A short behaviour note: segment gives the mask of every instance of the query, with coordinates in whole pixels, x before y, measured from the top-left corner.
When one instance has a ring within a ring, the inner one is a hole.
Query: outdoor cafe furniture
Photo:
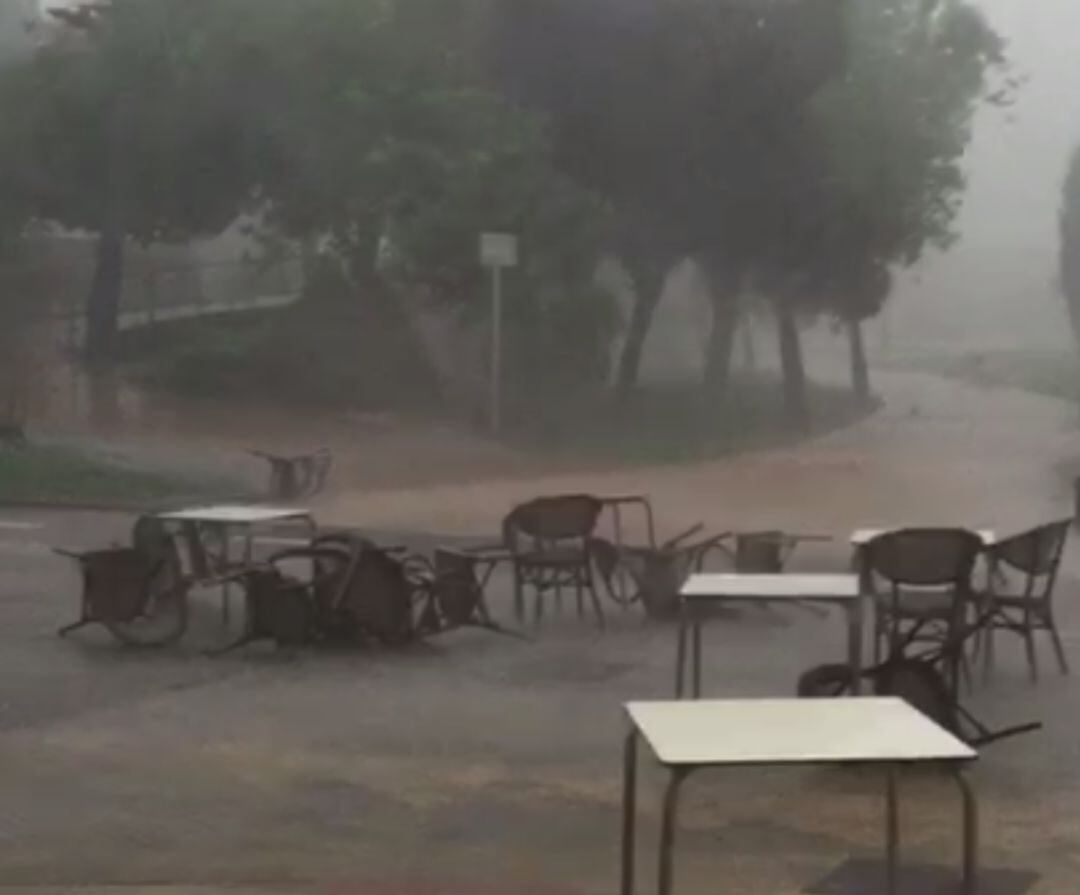
[[[896,895],[900,854],[898,779],[903,768],[929,764],[946,768],[960,788],[963,802],[962,893],[975,895],[978,886],[977,805],[974,793],[962,770],[978,757],[973,749],[901,699],[893,697],[834,700],[751,700],[640,702],[625,705],[630,724],[624,747],[621,895],[633,895],[635,889],[638,741],[643,739],[668,777],[662,804],[658,883],[658,895],[669,895],[673,891],[675,842],[680,792],[689,775],[704,769],[841,765],[856,762],[872,764],[883,771],[886,800],[886,851],[884,889],[890,895]]]
[[[729,536],[732,543],[731,553],[734,570],[739,573],[780,574],[784,572],[791,557],[801,544],[814,542],[823,543],[831,541],[829,536],[791,534],[776,530],[771,531],[735,532]]]
[[[78,553],[60,550],[55,552],[77,561],[81,575],[80,615],[78,621],[61,629],[58,633],[63,636],[93,624],[102,624],[119,642],[133,646],[165,646],[180,639],[188,628],[187,599],[190,582],[183,576],[174,543],[169,539],[155,536],[145,519],[136,524],[132,546]]]
[[[329,475],[333,460],[331,453],[326,449],[321,449],[308,454],[288,456],[277,455],[252,450],[251,455],[265,461],[269,467],[268,498],[277,501],[292,501],[315,496],[322,491]]]
[[[424,575],[427,565],[397,546],[381,546],[353,532],[330,532],[314,538],[309,545],[294,547],[274,553],[263,562],[250,567],[240,577],[247,602],[246,626],[243,635],[225,652],[261,640],[271,640],[282,646],[298,646],[315,643],[404,645],[430,632],[423,631],[420,615],[426,583]]]
[[[464,551],[439,547],[419,579],[420,604],[417,614],[417,628],[424,637],[464,628],[473,627],[516,636],[520,635],[499,625],[494,619],[487,604],[485,586],[491,569],[490,559]]]
[[[503,544],[512,566],[515,615],[519,619],[524,617],[526,591],[532,591],[534,602],[534,622],[539,623],[543,616],[545,599],[552,594],[560,604],[563,593],[568,590],[574,594],[579,616],[584,614],[584,596],[588,595],[599,627],[604,627],[604,617],[594,577],[593,536],[604,506],[603,500],[590,495],[579,494],[536,498],[513,509],[503,522]]]
[[[645,546],[626,546],[600,539],[594,539],[593,550],[597,568],[612,599],[626,607],[641,602],[647,616],[657,621],[677,617],[679,610],[679,593],[690,574],[700,569],[709,551],[720,548],[727,534],[694,539],[705,527],[698,524],[661,545]]]
[[[1069,667],[1054,615],[1052,602],[1059,569],[1072,520],[1060,520],[1005,539],[989,545],[986,554],[988,565],[988,587],[984,598],[991,611],[984,625],[981,649],[985,673],[989,673],[994,661],[994,635],[996,631],[1007,631],[1023,637],[1031,680],[1039,679],[1034,633],[1045,632],[1050,636],[1061,673],[1068,674]]]
[[[862,587],[875,599],[874,662],[879,663],[884,655],[895,656],[904,645],[919,643],[940,646],[975,610],[973,577],[977,561],[986,547],[986,539],[975,532],[953,528],[911,528],[881,534],[864,544],[858,551]],[[957,649],[951,656],[947,675],[950,686],[958,687],[960,671],[967,670],[966,653]]]
[[[686,672],[689,664],[692,698],[700,699],[702,688],[702,630],[708,607],[732,603],[776,604],[819,603],[838,605],[845,610],[848,622],[848,651],[854,692],[858,692],[861,686],[863,664],[862,649],[864,634],[864,601],[858,576],[853,574],[729,574],[695,574],[688,579],[680,592],[680,619],[677,644],[675,684],[675,698],[682,698],[686,688]]]
[[[285,525],[298,526],[308,537],[316,533],[316,524],[310,511],[302,508],[284,508],[255,505],[235,505],[227,504],[186,508],[159,513],[155,515],[169,533],[175,535],[184,554],[185,572],[195,586],[213,586],[251,566],[255,559],[254,543],[259,532]],[[224,621],[228,623],[230,610],[229,591],[226,583],[223,592],[222,612]],[[239,555],[233,555],[233,537],[240,539]]]

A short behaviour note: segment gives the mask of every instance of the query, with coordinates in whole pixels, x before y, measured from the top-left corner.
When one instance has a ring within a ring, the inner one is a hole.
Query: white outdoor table
[[[787,603],[821,602],[842,606],[848,615],[848,653],[853,676],[853,692],[857,694],[861,685],[864,629],[864,604],[858,576],[853,574],[731,574],[693,574],[683,586],[680,595],[680,618],[677,649],[675,691],[676,698],[683,697],[689,638],[689,656],[692,672],[692,694],[695,699],[701,698],[701,684],[703,607],[709,604],[720,604],[732,602]]]
[[[223,504],[187,508],[158,514],[156,518],[167,524],[176,525],[185,544],[195,577],[203,583],[213,583],[218,576],[231,569],[230,540],[233,531],[239,531],[243,539],[243,548],[240,563],[249,566],[254,560],[254,542],[257,529],[264,526],[288,523],[302,524],[312,533],[317,529],[310,510],[302,508],[280,508],[258,505],[227,505]],[[205,548],[204,535],[209,532],[219,535],[225,552],[219,564],[211,564]],[[224,586],[222,608],[223,620],[227,625],[229,618],[229,598],[227,582]]]
[[[963,895],[975,895],[977,888],[977,804],[973,790],[962,772],[965,766],[976,759],[978,753],[899,698],[858,698],[639,702],[625,705],[631,723],[624,754],[621,895],[633,895],[635,870],[637,745],[643,737],[669,776],[663,803],[659,856],[658,895],[671,895],[673,878],[673,852],[680,787],[693,771],[715,767],[825,765],[855,762],[881,764],[886,776],[886,849],[887,893],[896,893],[899,835],[897,785],[897,770],[910,764],[937,763],[947,766],[960,788],[963,800]]]

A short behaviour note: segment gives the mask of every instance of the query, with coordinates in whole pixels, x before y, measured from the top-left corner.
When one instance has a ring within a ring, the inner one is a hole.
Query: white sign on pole
[[[480,263],[492,272],[492,331],[490,389],[490,424],[493,431],[498,432],[501,427],[502,331],[502,270],[517,266],[519,261],[518,240],[515,235],[504,233],[482,233],[480,237]]]
[[[518,241],[515,235],[503,233],[482,233],[480,239],[480,258],[482,266],[493,269],[510,268],[517,266],[519,258],[518,253]]]

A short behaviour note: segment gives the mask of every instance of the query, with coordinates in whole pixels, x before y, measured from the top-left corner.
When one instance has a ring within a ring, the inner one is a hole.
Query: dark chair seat
[[[1019,610],[1030,609],[1037,613],[1045,605],[1042,599],[1032,596],[1021,595],[999,594],[995,593],[992,598],[995,606],[999,608],[1015,609]]]
[[[900,595],[896,606],[889,606],[887,610],[888,614],[900,619],[915,619],[926,620],[939,619],[943,621],[950,620],[954,611],[954,596],[950,593],[943,592],[939,593],[908,593]]]

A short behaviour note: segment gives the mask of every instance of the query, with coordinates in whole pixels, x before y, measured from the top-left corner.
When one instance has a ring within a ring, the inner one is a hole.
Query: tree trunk
[[[712,313],[712,322],[706,350],[703,378],[703,394],[707,403],[726,402],[729,390],[731,365],[739,322],[738,291],[739,278],[719,266],[710,264],[703,267],[708,286]]]
[[[125,238],[121,228],[112,223],[100,233],[97,244],[94,273],[86,309],[87,327],[85,348],[87,359],[95,365],[108,365],[114,358],[119,327],[119,314],[124,272],[124,258]]]
[[[618,365],[615,386],[616,403],[621,406],[628,404],[636,391],[639,383],[641,364],[648,335],[657,309],[660,303],[666,281],[666,272],[637,270],[630,269],[630,275],[634,285],[634,303],[630,322]]]
[[[743,362],[745,371],[752,376],[756,374],[758,367],[753,318],[751,314],[744,314],[739,330],[741,338]]]
[[[783,299],[774,302],[778,325],[779,345],[782,366],[785,409],[790,422],[800,428],[806,428],[809,421],[806,374],[799,331],[795,315]]]
[[[130,98],[117,97],[110,111],[111,120],[108,138],[108,152],[103,171],[103,204],[99,229],[94,274],[87,302],[86,315],[87,324],[85,350],[86,358],[92,365],[109,368],[114,360],[118,332],[121,297],[124,275],[126,227],[129,186],[126,159],[130,118],[128,113]]]
[[[871,398],[871,391],[868,364],[865,349],[864,337],[862,325],[858,320],[846,321],[849,342],[853,391],[859,403],[867,404]]]

